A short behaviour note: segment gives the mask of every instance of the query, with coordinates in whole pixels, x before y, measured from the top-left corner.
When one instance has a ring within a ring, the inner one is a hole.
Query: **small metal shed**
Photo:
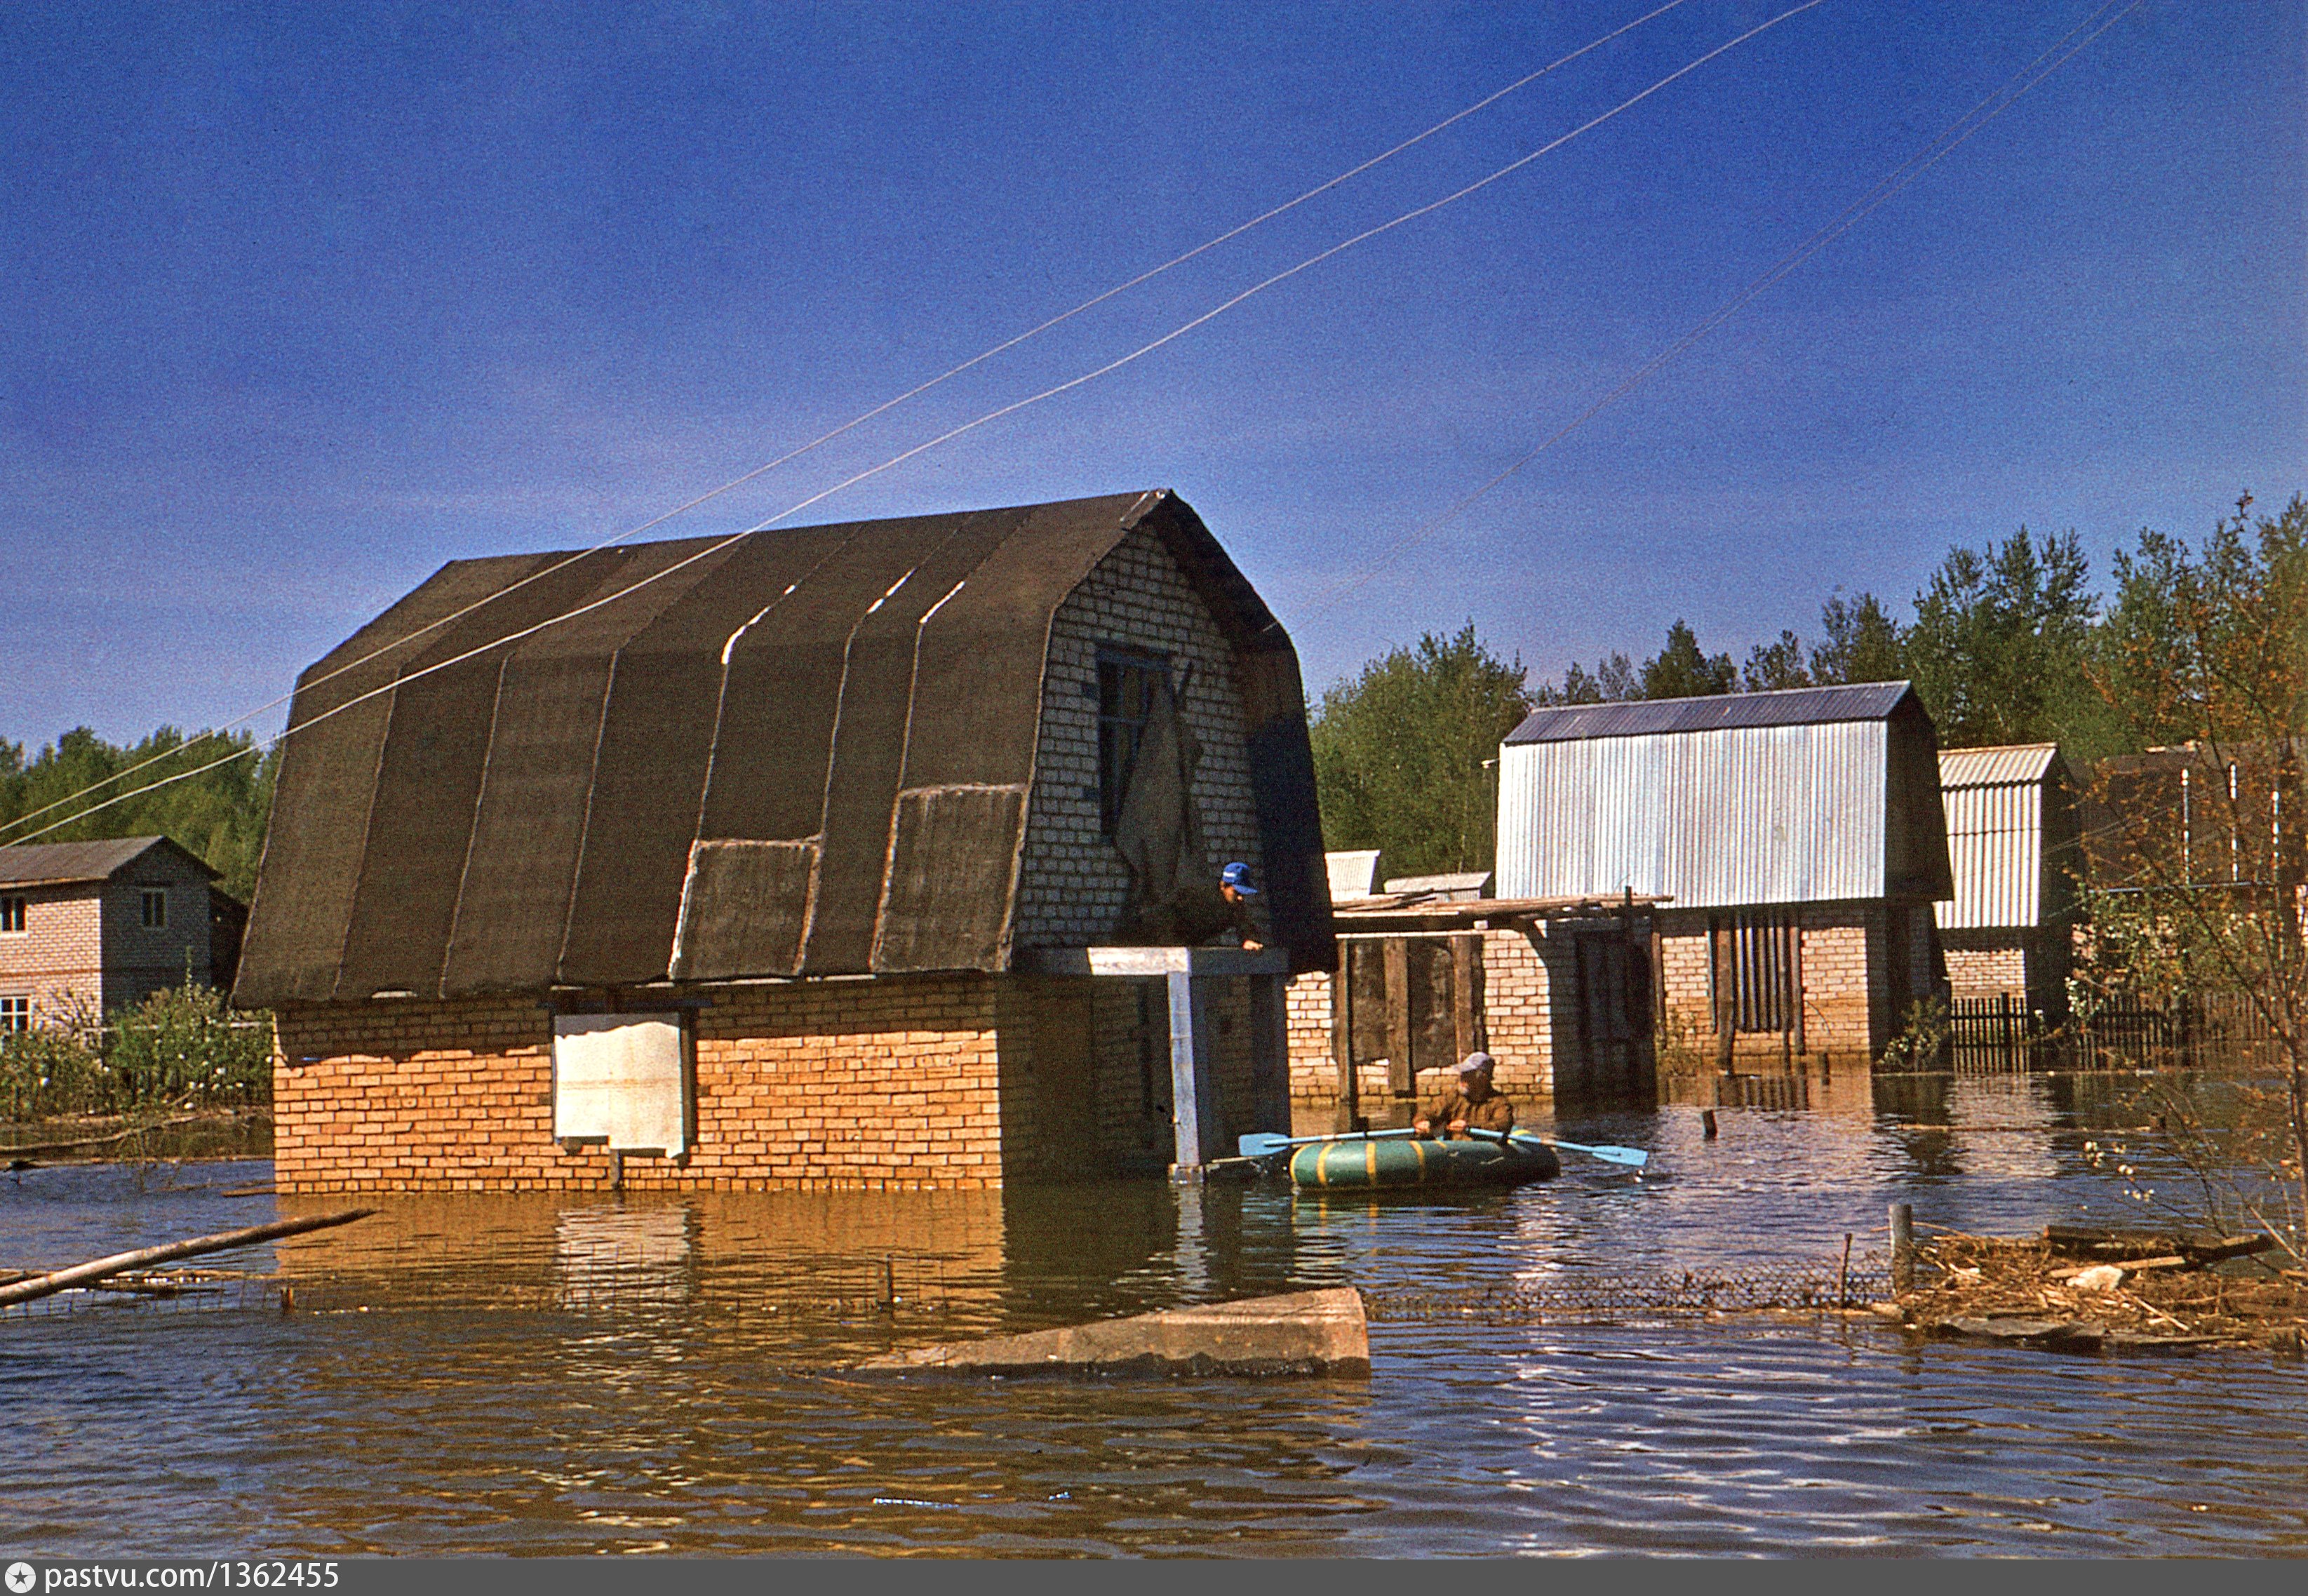
[[[2067,924],[2074,902],[2073,860],[2077,831],[2072,778],[2054,743],[1942,751],[1939,760],[1952,876],[1953,895],[1935,906],[1942,931],[2032,928]]]
[[[1951,893],[1933,723],[1909,684],[1903,681],[1697,698],[1543,708],[1533,712],[1503,743],[1497,838],[1497,893],[1511,899],[1635,893],[1672,899],[1679,910],[1857,900],[1934,901]]]

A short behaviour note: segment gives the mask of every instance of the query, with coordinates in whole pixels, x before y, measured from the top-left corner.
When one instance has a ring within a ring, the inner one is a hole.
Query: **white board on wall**
[[[687,1151],[691,1096],[687,1042],[678,1014],[619,1014],[555,1016],[554,1051],[554,1135],[556,1140],[605,1144],[611,1151],[679,1157]]]

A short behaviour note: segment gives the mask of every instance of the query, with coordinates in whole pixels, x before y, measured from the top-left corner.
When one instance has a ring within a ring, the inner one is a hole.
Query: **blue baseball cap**
[[[1220,880],[1222,885],[1230,887],[1245,896],[1258,895],[1259,889],[1249,884],[1249,867],[1241,860],[1227,863],[1222,871]]]

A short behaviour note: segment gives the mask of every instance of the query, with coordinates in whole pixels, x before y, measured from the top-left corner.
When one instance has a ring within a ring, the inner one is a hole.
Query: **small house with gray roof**
[[[0,847],[0,1031],[22,1031],[41,1024],[79,1024],[142,1002],[155,991],[186,982],[229,986],[245,910],[214,884],[218,872],[166,836],[147,836]]]
[[[1169,491],[1072,502],[452,563],[305,673],[297,686],[236,1001],[277,1014],[277,1168],[282,1190],[702,1186],[961,1186],[1204,1162],[1242,1131],[1287,1127],[1282,981],[1333,956],[1300,672],[1288,636],[1192,509]],[[1233,859],[1257,883],[1247,950],[1216,881]]]
[[[1913,1003],[1947,991],[1933,905],[1952,893],[1933,723],[1908,683],[1893,682],[1669,700],[1547,707],[1534,712],[1502,745],[1496,858],[1501,896],[1528,898],[1628,893],[1658,901],[1651,922],[1653,990],[1664,1058],[1680,1042],[1727,1067],[1740,1058],[1874,1057],[1899,1031]]]

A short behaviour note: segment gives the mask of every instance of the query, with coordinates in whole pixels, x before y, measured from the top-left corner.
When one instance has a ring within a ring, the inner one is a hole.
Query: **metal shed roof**
[[[212,878],[219,873],[165,836],[148,836],[47,844],[34,844],[0,847],[0,886],[15,887],[73,884],[108,880],[155,848],[164,846],[178,853]]]
[[[236,998],[253,1005],[700,979],[1008,967],[1012,897],[1038,743],[1049,624],[1057,606],[1123,539],[1142,526],[1158,535],[1235,648],[1276,940],[1321,964],[1329,955],[1328,903],[1298,669],[1287,635],[1190,508],[1167,490],[1029,506],[754,533],[715,551],[705,539],[452,563],[306,673],[297,691]],[[628,589],[626,595],[501,649],[487,644]],[[426,625],[500,592],[487,607],[423,634]],[[415,672],[478,648],[477,657],[419,678]],[[331,673],[403,640],[381,659]]]
[[[1961,749],[1942,749],[1939,757],[1942,788],[1948,789],[2041,781],[2050,773],[2060,753],[2056,743],[2036,744]]]
[[[1885,719],[1911,691],[1908,682],[1890,682],[1671,699],[1545,707],[1532,712],[1503,741],[1511,745],[1749,728],[1806,725]]]

